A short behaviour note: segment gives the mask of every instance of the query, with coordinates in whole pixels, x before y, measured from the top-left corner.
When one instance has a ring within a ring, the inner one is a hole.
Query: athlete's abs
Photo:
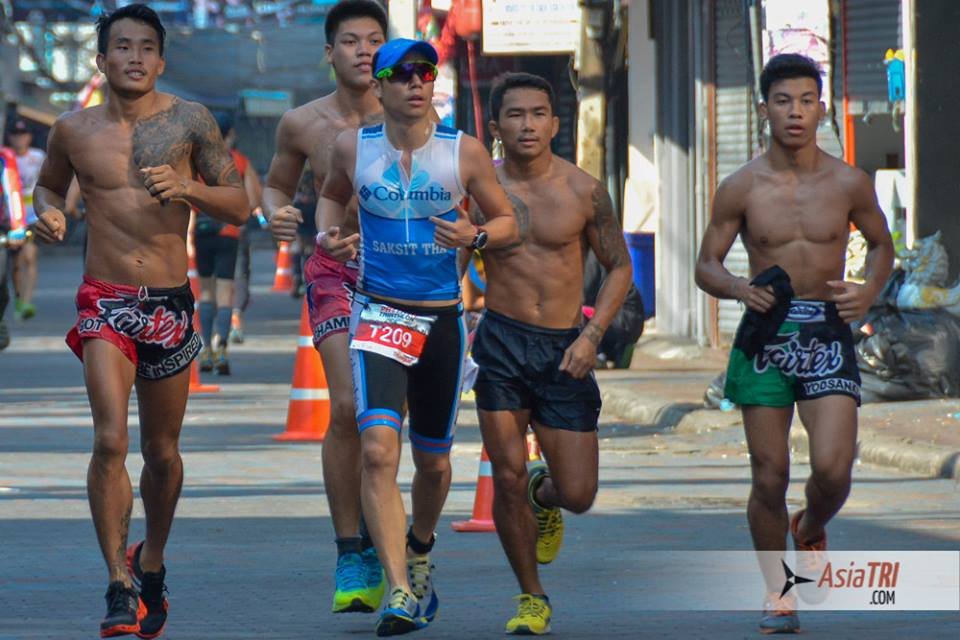
[[[90,208],[87,215],[88,231],[85,273],[95,278],[117,284],[158,287],[177,287],[187,280],[187,272],[185,241],[189,216],[186,206],[178,203],[168,203],[166,207],[148,206],[138,210],[115,211]]]
[[[850,199],[835,181],[825,178],[794,183],[759,172],[754,179],[754,186],[745,203],[745,224],[741,233],[750,261],[751,273],[756,274],[775,264],[780,266],[791,276],[791,283],[798,298],[817,299],[830,299],[833,291],[825,284],[829,280],[843,279],[844,262],[849,232]]]
[[[581,317],[583,264],[580,243],[557,249],[535,246],[528,241],[522,247],[513,250],[507,255],[485,252],[485,266],[488,282],[485,297],[485,306],[505,316],[535,326],[553,329],[565,329],[579,326]]]

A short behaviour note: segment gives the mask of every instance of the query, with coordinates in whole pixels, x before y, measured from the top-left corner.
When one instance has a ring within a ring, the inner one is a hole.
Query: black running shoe
[[[140,632],[140,620],[146,611],[134,588],[126,586],[121,582],[117,581],[110,583],[105,596],[107,604],[107,613],[100,626],[100,634],[102,638],[126,635]]]
[[[135,634],[140,638],[156,638],[162,634],[167,617],[168,602],[165,596],[167,589],[164,583],[166,571],[164,566],[157,572],[144,572],[140,566],[140,554],[142,550],[143,541],[128,547],[126,554],[128,571],[134,583],[140,590],[140,598],[144,606],[144,613],[141,617],[139,629]]]

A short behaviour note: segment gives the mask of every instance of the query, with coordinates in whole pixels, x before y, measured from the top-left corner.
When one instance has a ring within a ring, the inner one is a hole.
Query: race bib
[[[406,366],[412,366],[418,362],[433,323],[436,316],[420,316],[404,312],[380,303],[370,303],[361,311],[360,319],[356,332],[350,344],[350,348],[372,352],[388,357]]]

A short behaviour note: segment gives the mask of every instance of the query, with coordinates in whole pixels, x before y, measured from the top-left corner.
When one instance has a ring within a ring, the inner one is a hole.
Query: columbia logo
[[[363,200],[368,199],[372,194],[371,190],[365,185],[360,189],[359,194]]]

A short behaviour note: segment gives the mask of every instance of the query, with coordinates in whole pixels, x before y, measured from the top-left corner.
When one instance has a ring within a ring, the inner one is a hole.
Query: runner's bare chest
[[[515,214],[518,218],[518,226],[528,248],[540,248],[554,250],[570,246],[578,246],[588,217],[587,205],[565,180],[561,179],[539,181],[533,184],[505,182],[503,186],[513,202]],[[518,199],[522,204],[519,214],[517,204]]]
[[[70,151],[71,161],[81,182],[87,186],[99,189],[142,188],[143,180],[138,171],[143,168],[169,165],[186,177],[194,173],[190,161],[198,124],[194,115],[174,102],[170,108],[138,120],[133,126],[104,119],[77,129]]]
[[[797,241],[802,241],[817,244],[828,244],[845,240],[849,223],[850,199],[838,182],[826,177],[814,180],[757,179],[754,188],[746,198],[744,237],[747,242],[758,248],[770,248]]]
[[[331,165],[335,141],[341,132],[361,126],[368,126],[382,122],[382,115],[378,114],[363,120],[359,117],[350,119],[343,117],[340,113],[321,109],[307,128],[302,138],[303,142],[302,153],[307,157],[310,169],[313,173],[316,188],[319,192]]]

